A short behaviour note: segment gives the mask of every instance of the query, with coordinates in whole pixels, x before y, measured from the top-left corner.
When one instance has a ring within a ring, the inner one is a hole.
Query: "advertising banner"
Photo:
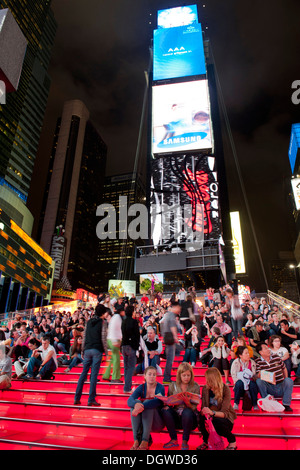
[[[186,25],[190,25],[198,22],[198,16],[197,5],[191,5],[189,6],[184,6],[166,9],[158,11],[157,20],[157,24],[158,28],[169,28]]]
[[[109,280],[108,288],[108,292],[112,299],[113,298],[124,297],[126,294],[126,296],[131,297],[132,294],[136,295],[136,281],[128,280],[119,280],[113,279],[115,280]]]
[[[156,154],[212,149],[212,137],[211,120],[207,79],[186,82],[155,86],[152,88],[153,92],[152,123],[153,127],[152,138],[152,155],[158,155]]]
[[[198,25],[154,30],[154,37],[153,60],[153,81],[171,79],[180,77],[202,75],[206,74],[206,67],[202,31],[201,24],[196,24]]]
[[[293,178],[291,181],[293,192],[296,209],[298,212],[300,209],[300,178]]]

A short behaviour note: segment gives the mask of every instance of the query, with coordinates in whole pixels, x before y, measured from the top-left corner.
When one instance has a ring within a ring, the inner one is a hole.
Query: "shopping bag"
[[[284,406],[274,399],[274,397],[270,395],[268,395],[264,398],[259,399],[257,403],[258,403],[259,407],[265,411],[270,412],[281,412],[285,410]]]
[[[207,430],[209,434],[208,441],[208,449],[211,450],[224,450],[225,446],[222,438],[216,431],[214,426],[212,422],[212,417],[208,415],[207,414],[205,425]]]

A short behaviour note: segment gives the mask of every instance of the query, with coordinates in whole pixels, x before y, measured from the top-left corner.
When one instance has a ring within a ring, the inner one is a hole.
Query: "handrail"
[[[300,317],[300,305],[299,305],[295,302],[289,300],[281,296],[280,295],[268,290],[267,294],[269,298],[276,302],[276,304],[277,304],[282,307],[287,311],[298,317]]]

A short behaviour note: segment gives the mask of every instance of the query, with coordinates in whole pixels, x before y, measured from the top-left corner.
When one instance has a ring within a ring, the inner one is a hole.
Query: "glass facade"
[[[99,291],[107,292],[109,279],[132,280],[137,280],[134,273],[135,251],[135,246],[143,244],[143,240],[139,240],[135,241],[126,236],[122,240],[122,233],[117,230],[115,239],[111,239],[99,240],[99,256],[100,266],[99,281],[100,279]],[[146,195],[144,183],[138,175],[134,174],[117,175],[105,178],[103,203],[111,204],[115,208],[117,219],[119,218],[120,210],[119,197],[127,196],[127,207],[135,203],[145,204],[146,200]]]
[[[47,72],[48,68],[57,25],[50,7],[52,1],[46,0],[38,2],[34,0],[0,0],[0,9],[8,8],[10,10],[26,38],[28,43],[18,90],[7,94],[5,106],[0,104],[0,177],[5,184],[15,191],[22,201],[26,203],[28,195],[46,107],[51,81]]]
[[[49,302],[51,294],[52,287],[53,267],[52,258],[29,236],[0,208],[0,313],[12,310],[24,309],[42,305]]]

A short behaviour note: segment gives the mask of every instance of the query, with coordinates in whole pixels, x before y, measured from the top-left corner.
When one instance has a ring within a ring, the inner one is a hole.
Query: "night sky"
[[[232,134],[256,233],[267,274],[269,261],[276,258],[279,251],[293,250],[294,228],[288,195],[291,172],[288,156],[291,123],[300,122],[300,106],[292,103],[292,83],[300,78],[300,35],[299,30],[300,0],[208,0],[199,3],[200,23],[208,27],[207,36],[210,40]],[[136,152],[145,86],[145,71],[148,67],[150,39],[149,23],[156,10],[183,5],[181,1],[137,0],[112,0],[108,3],[101,0],[53,0],[52,6],[58,26],[50,70],[52,82],[38,156],[28,205],[37,219],[38,217],[56,120],[60,116],[65,99],[81,99],[90,111],[92,120],[108,147],[107,175],[132,171]],[[266,290],[248,217],[230,145],[225,132],[224,143],[231,210],[241,211],[249,283],[260,292]],[[140,169],[145,168],[144,161],[140,161]]]

